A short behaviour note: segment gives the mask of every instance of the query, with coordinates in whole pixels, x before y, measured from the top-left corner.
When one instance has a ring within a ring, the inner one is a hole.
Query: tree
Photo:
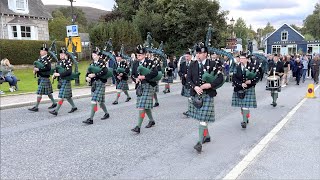
[[[88,30],[88,24],[85,14],[81,9],[74,7],[73,6],[73,11],[75,22],[79,27],[79,32],[87,32]],[[52,12],[52,16],[55,17],[54,14],[56,14],[56,11],[59,11],[59,16],[61,16],[60,12],[69,22],[69,26],[72,23],[71,18],[71,7],[62,7]]]
[[[302,33],[302,28],[299,27],[294,24],[289,25],[294,29],[300,33]]]
[[[49,25],[48,23],[49,28],[49,32],[50,40],[53,40],[64,41],[64,39],[66,36],[66,32],[65,30],[67,25],[69,25],[69,22],[67,18],[65,18],[61,11],[57,10],[52,13],[53,19],[51,20],[49,20]]]
[[[304,36],[306,41],[316,40],[315,39],[311,34],[310,34],[305,34]]]
[[[118,12],[120,16],[127,20],[131,21],[136,14],[140,7],[141,0],[115,0],[116,4],[113,11],[116,12]]]
[[[241,38],[242,40],[242,46],[244,50],[247,44],[248,34],[248,29],[245,22],[242,18],[238,18],[236,21],[234,28],[235,33],[237,38]]]
[[[319,39],[320,39],[320,22],[320,5],[318,2],[315,6],[315,9],[311,15],[307,16],[307,17],[304,21],[304,26],[305,34],[309,34],[313,36],[314,38]]]
[[[271,33],[275,31],[275,28],[270,24],[272,23],[268,22],[265,28],[262,29],[262,36],[264,36],[268,34],[269,33]]]

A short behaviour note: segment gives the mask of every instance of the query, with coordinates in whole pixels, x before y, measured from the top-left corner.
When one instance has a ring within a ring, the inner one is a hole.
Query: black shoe
[[[241,122],[241,124],[242,128],[246,128],[246,122]]]
[[[249,124],[249,119],[247,119],[247,124]]]
[[[103,120],[108,119],[110,117],[109,113],[105,113],[105,115],[100,119]]]
[[[49,113],[54,115],[57,116],[58,114],[59,113],[55,110],[51,110],[53,111],[49,111]]]
[[[153,107],[158,107],[159,105],[159,103],[155,103]]]
[[[209,137],[204,137],[202,142],[203,144],[207,142],[211,142],[211,138]]]
[[[140,129],[137,125],[134,129],[131,129],[131,131],[138,133],[140,133]]]
[[[170,93],[170,90],[167,90],[167,93]]]
[[[194,149],[196,149],[198,153],[201,153],[202,149],[202,146],[199,141],[194,147]]]
[[[48,109],[52,109],[56,107],[57,105],[57,103],[52,104],[49,108],[48,106]]]
[[[163,93],[166,94],[167,92],[168,91],[164,90]]]
[[[125,102],[129,102],[131,99],[131,97],[128,97]]]
[[[155,125],[155,122],[153,121],[149,121],[148,125],[144,127],[146,128],[150,128]]]
[[[75,107],[71,109],[68,113],[72,113],[76,111],[77,109],[77,107]]]
[[[115,101],[111,104],[115,105],[118,104],[118,101]]]
[[[82,121],[83,123],[88,124],[93,124],[93,119],[89,118],[85,121]]]
[[[187,116],[188,118],[189,116],[188,111],[184,112],[183,111],[183,115]]]
[[[278,106],[277,105],[276,101],[275,103],[272,103],[273,108],[274,107]]]
[[[33,107],[31,108],[27,109],[34,112],[38,112],[39,109],[37,107]]]

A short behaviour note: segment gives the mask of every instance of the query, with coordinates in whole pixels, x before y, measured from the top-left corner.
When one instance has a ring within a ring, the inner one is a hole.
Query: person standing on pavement
[[[202,144],[210,141],[210,137],[208,129],[208,123],[212,123],[215,121],[214,102],[214,97],[217,95],[216,88],[223,83],[223,72],[222,66],[217,66],[216,62],[209,59],[207,59],[208,52],[208,48],[201,42],[196,48],[196,52],[197,60],[192,62],[190,64],[187,76],[187,81],[191,89],[190,94],[193,100],[189,101],[188,115],[193,118],[199,121],[199,139],[197,143],[194,147],[199,154],[202,150]],[[211,73],[213,71],[215,76],[217,75],[216,79],[209,83],[202,81],[202,77],[205,72]]]
[[[62,73],[55,72],[53,75],[54,78],[58,78],[59,83],[57,84],[60,84],[60,88],[58,85],[59,93],[58,98],[58,104],[55,110],[50,111],[48,112],[56,116],[58,115],[58,112],[63,103],[64,99],[68,99],[67,100],[70,104],[72,107],[70,111],[67,113],[72,113],[77,110],[77,108],[74,103],[72,97],[71,81],[66,78],[70,77],[72,74],[72,62],[71,60],[66,53],[67,52],[63,49],[61,50],[60,51],[60,61],[57,62],[57,66],[61,66],[65,71]]]
[[[247,55],[243,55],[241,56],[240,57],[240,64],[236,66],[236,71],[233,75],[233,78],[232,78],[234,86],[234,90],[232,98],[232,106],[235,107],[239,107],[241,108],[242,120],[241,124],[242,128],[246,128],[248,123],[249,123],[250,113],[250,108],[257,108],[257,104],[255,92],[255,86],[258,82],[260,78],[260,73],[264,73],[259,71],[259,67],[260,65],[258,61],[252,61],[252,63],[248,63],[248,57],[245,56]]]
[[[165,86],[165,90],[163,92],[164,94],[169,93],[170,93],[170,83],[173,83],[175,68],[174,61],[173,61],[168,58],[167,61],[167,67],[165,69],[165,76],[162,81],[166,83]]]
[[[98,103],[105,114],[100,120],[104,120],[110,117],[105,104],[105,84],[107,81],[107,79],[101,78],[108,73],[108,71],[107,62],[106,62],[99,58],[101,54],[97,51],[95,49],[92,53],[92,57],[93,61],[90,65],[91,66],[97,66],[101,68],[101,71],[97,73],[87,73],[86,76],[86,80],[87,82],[91,82],[92,87],[91,88],[91,112],[90,116],[91,117],[86,120],[82,123],[89,124],[93,124],[93,118],[95,114],[95,113],[98,109]]]
[[[113,76],[116,77],[116,85],[117,93],[116,100],[111,104],[115,105],[118,104],[118,99],[120,98],[121,92],[122,90],[127,97],[127,98],[125,102],[129,102],[131,99],[131,98],[128,93],[129,88],[128,83],[128,75],[130,71],[130,70],[129,66],[125,60],[123,60],[120,53],[117,53],[116,56],[116,61],[115,65],[113,69]]]
[[[308,69],[309,60],[307,56],[302,56],[301,61],[302,65],[303,63],[302,76],[302,83],[306,82],[305,81]]]
[[[157,80],[156,85],[154,88],[154,93],[153,97],[155,101],[155,102],[153,107],[158,107],[159,105],[159,103],[157,93],[159,93],[159,80],[158,82]],[[160,57],[157,57],[151,60],[154,62],[154,63],[158,71],[158,73],[162,73],[161,63],[160,62]]]
[[[312,67],[313,76],[314,80],[314,83],[317,84],[319,83],[319,74],[320,64],[320,60],[319,55],[316,55],[314,58],[314,59],[311,65]]]
[[[282,78],[282,84],[281,82],[282,86],[280,87],[286,87],[284,86],[288,85],[289,80],[288,79],[289,74],[290,70],[290,61],[289,63],[290,59],[290,56],[284,56],[283,62],[284,64],[284,74]]]
[[[280,80],[279,82],[281,82],[281,78],[283,75],[284,71],[284,67],[283,62],[280,61],[276,53],[273,58],[273,61],[269,63],[269,72],[268,76],[273,76],[274,72],[275,74],[275,75],[279,76]],[[276,103],[278,96],[278,89],[275,89],[271,90],[271,96],[273,100],[274,101],[270,104],[273,106],[277,106],[277,101]],[[278,88],[281,88],[281,84],[279,84],[280,87]]]
[[[302,62],[301,61],[299,57],[297,57],[295,63],[294,67],[295,67],[296,83],[296,85],[299,85],[302,74],[303,67],[304,67]]]
[[[184,56],[185,56],[185,61],[181,63],[179,71],[179,75],[181,79],[182,87],[181,95],[188,98],[190,97],[190,87],[187,81],[188,68],[189,68],[191,61],[192,57],[192,53],[189,51],[187,51]],[[187,116],[188,116],[188,111],[182,113]]]
[[[156,86],[156,82],[150,81],[150,80],[154,78],[158,75],[158,71],[156,67],[152,67],[153,65],[152,61],[146,58],[146,50],[142,45],[138,45],[136,49],[137,57],[137,61],[133,65],[132,73],[131,77],[132,79],[136,84],[136,88],[137,100],[136,106],[139,110],[138,123],[131,131],[138,133],[140,133],[141,126],[146,113],[148,115],[149,121],[148,125],[144,128],[150,128],[155,125],[155,122],[152,115],[153,102],[154,88]],[[149,74],[145,75],[140,75],[138,71],[138,66],[142,66],[146,68],[150,67],[151,72]]]
[[[50,79],[49,80],[51,68],[51,63],[49,59],[48,58],[48,48],[44,47],[41,47],[40,50],[40,57],[37,61],[43,65],[43,67],[41,68],[34,67],[33,72],[38,78],[38,83],[37,98],[36,105],[33,107],[28,109],[28,110],[36,112],[38,111],[38,108],[42,98],[42,95],[48,95],[49,99],[51,100],[52,104],[48,109],[52,109],[56,107],[58,105],[57,104],[52,95],[53,91]]]

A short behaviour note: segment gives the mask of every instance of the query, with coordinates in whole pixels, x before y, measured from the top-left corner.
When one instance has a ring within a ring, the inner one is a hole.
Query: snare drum
[[[278,76],[271,76],[267,77],[266,91],[267,90],[279,90],[281,86],[280,83],[280,77]]]

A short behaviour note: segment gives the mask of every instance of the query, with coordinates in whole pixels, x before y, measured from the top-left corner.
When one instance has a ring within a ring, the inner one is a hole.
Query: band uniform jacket
[[[192,61],[190,64],[188,71],[187,78],[187,82],[189,85],[191,89],[190,94],[191,96],[195,96],[197,94],[195,90],[193,89],[197,86],[201,87],[200,86],[206,82],[203,82],[202,80],[202,76],[204,73],[206,71],[210,73],[214,70],[214,74],[217,74],[219,70],[221,73],[219,73],[217,78],[211,83],[211,88],[203,90],[205,94],[206,93],[211,97],[215,97],[217,94],[216,90],[214,89],[213,88],[216,87],[222,83],[223,83],[223,75],[221,71],[222,69],[222,67],[217,65],[215,61],[212,61],[208,59],[206,59],[205,65],[204,65],[201,67],[199,67],[199,62],[197,61]]]
[[[45,65],[43,68],[39,69],[38,73],[37,71],[37,76],[48,78],[51,76],[44,72],[52,71],[51,70],[51,63],[49,59],[48,60],[48,56],[44,56],[43,58],[40,57],[39,61]]]
[[[174,63],[173,62],[169,62],[167,67],[166,68],[166,75],[169,76],[173,76],[173,73],[175,69]]]
[[[275,74],[277,75],[279,73],[284,73],[284,66],[283,62],[279,60],[276,64],[274,61],[273,61],[269,63],[269,72],[270,70],[269,76],[273,75],[273,70],[274,72],[273,68],[276,67]]]
[[[99,79],[100,80],[104,83],[108,82],[107,81],[107,79],[103,79],[99,77],[103,76],[108,73],[108,70],[107,65],[105,61],[101,59],[100,59],[96,62],[97,63],[93,62],[89,65],[91,65],[95,63],[97,65],[98,65],[102,68],[100,72],[94,74],[97,76],[93,78],[91,78],[91,83],[92,85],[94,81]],[[88,74],[87,72],[86,77],[88,77],[89,73]]]
[[[246,69],[252,72],[256,72],[256,76],[251,80],[251,84],[248,84],[246,89],[248,89],[255,86],[259,80],[260,74],[259,67],[260,66],[254,63],[250,63],[248,62],[246,67],[242,70],[241,64],[237,65],[236,67],[236,71],[233,75],[232,79],[234,88],[234,92],[238,92],[239,90],[243,90],[242,83],[246,83],[245,82],[247,79],[245,71]]]
[[[130,73],[130,69],[128,64],[125,60],[121,60],[123,61],[117,62],[114,64],[113,74],[116,78],[118,82],[119,81],[120,81],[117,77],[120,73],[117,73],[116,69],[120,66],[121,67],[126,67],[125,70],[125,71],[122,76],[122,79],[121,80],[127,81],[128,79],[128,74]]]
[[[65,70],[65,72],[61,73],[60,74],[59,78],[64,79],[66,77],[70,76],[72,73],[72,63],[70,59],[69,58],[65,60],[61,60],[56,64],[64,68]]]
[[[179,72],[178,73],[181,78],[182,85],[187,85],[187,78],[184,76],[187,75],[188,69],[190,65],[191,61],[188,62],[188,66],[186,60],[185,62],[181,63]]]
[[[157,84],[157,82],[148,81],[154,78],[158,75],[158,69],[154,67],[151,70],[151,72],[149,74],[145,75],[145,79],[140,82],[143,84],[148,83],[153,87],[155,87]],[[138,61],[136,61],[133,63],[131,77],[134,82],[136,82],[136,78],[140,75],[139,74],[137,70],[140,64],[140,62]],[[152,66],[153,62],[152,61],[146,58],[143,63],[142,65],[145,67],[147,67],[151,64]],[[135,88],[137,88],[137,83],[136,86]]]

